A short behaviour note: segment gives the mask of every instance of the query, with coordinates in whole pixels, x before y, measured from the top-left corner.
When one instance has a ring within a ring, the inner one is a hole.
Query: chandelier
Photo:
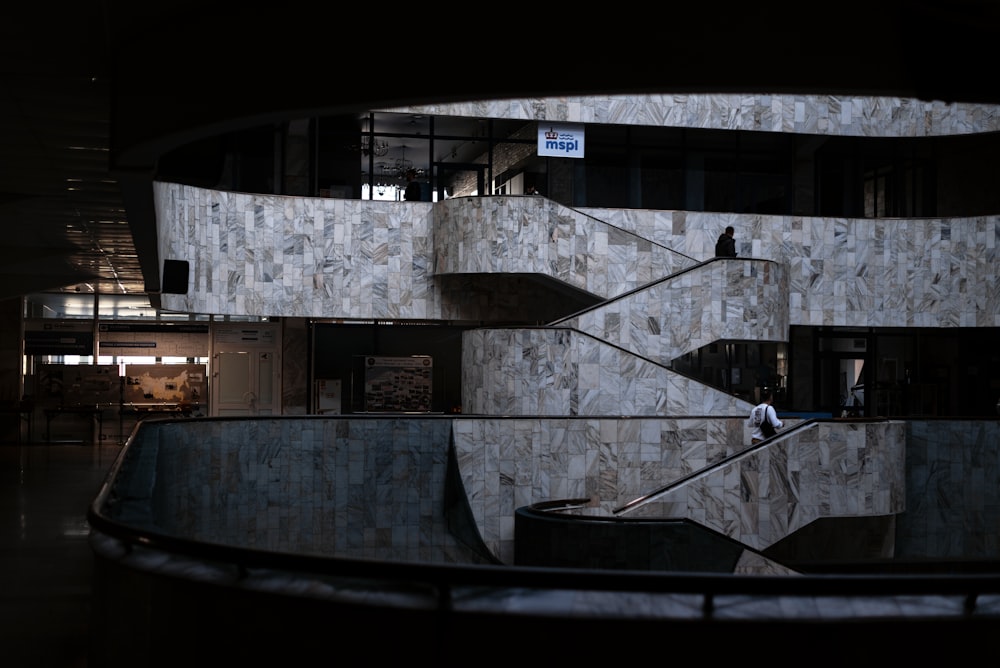
[[[403,179],[409,170],[413,170],[418,178],[425,176],[427,170],[420,168],[414,168],[412,161],[405,158],[406,147],[402,146],[402,157],[389,161],[378,162],[375,166],[380,176],[387,179]]]
[[[381,162],[376,165],[379,175],[384,178],[391,179],[402,179],[411,168],[416,173],[418,177],[423,175],[426,170],[420,169],[414,169],[412,161],[404,158],[398,158],[391,162]]]
[[[361,142],[361,151],[364,156],[372,155],[378,157],[386,155],[389,149],[389,145],[387,141],[374,138],[363,134]]]

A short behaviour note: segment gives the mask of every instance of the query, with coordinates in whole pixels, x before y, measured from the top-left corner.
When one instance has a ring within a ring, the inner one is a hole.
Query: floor
[[[120,444],[0,443],[0,640],[0,664],[5,668],[78,668],[87,666],[91,581],[93,558],[88,541],[87,508],[95,496],[120,449]]]

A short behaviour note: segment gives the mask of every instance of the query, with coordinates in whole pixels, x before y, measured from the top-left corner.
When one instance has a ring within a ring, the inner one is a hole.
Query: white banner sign
[[[584,125],[569,125],[549,124],[539,121],[537,139],[537,155],[542,156],[580,158],[584,158]]]

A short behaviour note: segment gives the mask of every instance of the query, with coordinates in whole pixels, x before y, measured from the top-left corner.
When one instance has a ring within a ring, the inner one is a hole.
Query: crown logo
[[[557,132],[552,129],[551,129],[545,132],[545,138],[547,139],[554,140],[558,138],[558,132]]]

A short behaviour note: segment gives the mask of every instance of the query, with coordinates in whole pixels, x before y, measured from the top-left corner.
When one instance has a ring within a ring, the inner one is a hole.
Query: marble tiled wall
[[[514,563],[514,515],[517,508],[545,501],[565,499],[588,499],[599,513],[610,514],[615,508],[730,455],[749,440],[742,417],[736,418],[539,418],[526,416],[521,418],[464,418],[455,422],[454,433],[460,471],[472,512],[486,544],[504,563]],[[720,504],[732,500],[719,498]]]
[[[592,226],[566,210],[540,211],[553,205],[542,198],[514,205],[506,198],[458,198],[439,205],[236,194],[156,183],[155,194],[161,258],[193,261],[193,286],[187,295],[162,295],[165,309],[231,315],[324,317],[461,318],[437,293],[432,278],[436,265],[442,272],[474,267],[478,261],[530,271],[555,271],[573,286],[587,283],[599,294],[644,281],[646,268],[640,246],[604,247],[604,234],[612,235],[609,225],[698,260],[710,258],[716,236],[730,223],[736,228],[740,256],[775,260],[788,266],[790,324],[835,326],[1000,326],[1000,282],[997,277],[996,249],[1000,220],[995,216],[966,219],[868,220],[629,210],[581,210],[597,219]],[[483,101],[400,108],[393,111],[498,118],[864,136],[933,136],[993,132],[1000,130],[1000,110],[993,106],[904,99],[797,95],[623,95]],[[650,259],[653,279],[674,270],[670,254]],[[445,245],[460,239],[468,252]],[[467,316],[489,321],[489,312]],[[555,243],[547,233],[556,228],[559,236]]]
[[[857,220],[601,210],[594,212],[614,221],[614,227],[644,229],[665,246],[680,245],[690,257],[710,258],[719,224],[737,226],[739,252],[744,259],[772,251],[776,263],[750,259],[712,263],[581,315],[573,323],[586,334],[606,340],[574,349],[582,362],[626,372],[631,368],[661,377],[642,361],[624,359],[613,344],[662,364],[686,351],[722,338],[783,340],[791,325],[913,327],[1000,326],[1000,281],[995,260],[1000,217],[940,220]],[[229,194],[159,183],[163,238],[179,243],[168,257],[193,257],[195,288],[186,295],[162,295],[164,308],[218,313],[351,317],[510,319],[524,303],[533,303],[536,320],[545,315],[545,305],[532,302],[531,284],[516,279],[496,287],[494,300],[471,297],[432,273],[434,205],[267,197]],[[657,395],[649,378],[591,373],[589,366],[549,373],[548,366],[528,357],[513,365],[510,350],[493,363],[462,373],[485,374],[463,386],[478,393],[467,400],[480,414],[529,414],[533,405],[552,415],[558,405],[567,408],[562,415],[590,414],[602,410],[611,415],[705,413],[704,395],[689,393],[686,405],[673,405],[670,394]],[[488,218],[496,225],[519,227],[522,206],[535,207],[536,198],[511,197]],[[267,254],[232,246],[233,239],[268,239],[268,233],[286,241]],[[624,259],[610,275],[629,277],[627,254],[610,253],[577,266],[608,266],[608,259]],[[481,224],[481,216],[450,216],[449,225]],[[518,238],[516,255],[533,258],[528,236]],[[484,202],[470,197],[447,205],[480,210]],[[552,364],[565,363],[567,350],[550,349]],[[503,288],[524,288],[525,300]],[[496,352],[497,338],[483,343]],[[604,248],[581,242],[587,249]],[[509,212],[502,221],[497,211]]]
[[[159,182],[156,191],[161,257],[192,261],[193,284],[187,295],[161,295],[164,309],[226,315],[431,319],[455,317],[455,309],[444,302],[434,277],[434,265],[448,262],[435,256],[436,204],[380,202],[235,194]],[[845,219],[700,213],[590,210],[593,215],[631,232],[630,224],[654,234],[653,241],[702,261],[712,257],[715,239],[727,223],[735,225],[740,256],[774,260],[785,265],[788,279],[788,319],[789,325],[914,327],[1000,327],[1000,263],[996,262],[1000,225],[999,216],[953,219]],[[509,218],[488,217],[495,225],[517,229],[523,222],[518,210],[533,198],[507,197]],[[582,240],[569,246],[600,254],[604,249]],[[448,206],[483,206],[477,198],[465,198]],[[451,224],[466,224],[479,218],[450,216]],[[542,252],[518,247],[517,256],[527,258]],[[596,257],[576,265],[605,264],[608,260]],[[467,317],[489,321],[492,313],[478,312]],[[702,299],[721,304],[725,294]],[[616,275],[629,276],[626,262]],[[463,311],[480,303],[463,303]]]
[[[788,284],[784,266],[773,262],[740,258],[714,262],[690,270],[553,324],[576,328],[607,342],[666,365],[676,358],[719,340],[788,341]]]
[[[743,419],[597,418],[312,418],[206,419],[143,424],[117,485],[119,519],[176,536],[255,549],[348,557],[466,563],[477,558],[448,531],[444,510],[449,431],[453,431],[461,479],[472,516],[487,547],[505,563],[513,563],[514,515],[517,508],[550,500],[587,499],[595,512],[610,515],[614,509],[736,453],[747,440]],[[721,472],[707,474],[664,500],[651,500],[629,513],[644,516],[687,516],[756,547],[819,516],[885,514],[903,510],[902,426],[829,424],[822,430],[788,435],[752,457],[738,458]]]
[[[514,511],[519,507],[552,500],[589,499],[593,514],[610,514],[615,508],[734,454],[747,437],[742,419],[470,417],[442,418],[331,418],[313,416],[241,420],[205,419],[144,423],[115,481],[121,521],[151,529],[156,519],[168,533],[238,546],[349,556],[417,558],[434,562],[469,559],[445,527],[442,510],[449,430],[453,431],[466,498],[485,542],[505,563],[512,563]],[[896,558],[998,558],[1000,550],[1000,420],[910,420],[905,423],[823,423],[770,444],[676,490],[634,507],[629,516],[688,516],[756,548],[817,517],[897,514]]]
[[[626,514],[631,517],[685,517],[716,530],[752,548],[763,550],[817,519],[825,517],[872,517],[902,513],[906,508],[905,451],[905,422],[896,421],[873,423],[816,423],[778,440],[768,447],[745,454],[725,467],[707,473],[636,506]]]
[[[464,332],[462,347],[462,406],[466,413],[482,415],[565,416],[675,416],[686,415],[747,416],[752,408],[750,403],[679,374],[662,365],[570,328],[516,328],[494,329],[482,328]]]
[[[1000,239],[1000,216],[932,219],[840,219],[813,217],[632,210],[581,209],[618,227],[639,233],[674,250],[700,258],[710,257],[716,238],[727,225],[735,227],[738,256],[771,259],[788,267],[789,324],[819,326],[940,327],[1000,327],[1000,272],[998,258]]]
[[[168,534],[253,549],[343,557],[436,562],[476,563],[475,555],[450,533],[444,512],[447,456],[451,425],[447,419],[331,419],[307,418],[191,421],[161,425],[144,424],[133,465],[144,474],[133,476],[128,495],[134,508],[136,499],[151,498],[156,525]]]
[[[229,193],[159,182],[154,184],[160,258],[188,260],[191,264],[191,285],[186,295],[162,295],[163,308],[188,312],[292,317],[439,318],[440,308],[431,273],[432,252],[431,203],[413,202],[404,205],[388,202]]]
[[[1000,110],[999,106],[886,97],[774,94],[685,94],[631,95],[569,96],[523,99],[482,100],[402,107],[384,110],[403,113],[500,118],[577,123],[591,123],[780,132],[843,136],[883,136],[924,137],[1000,131]]]
[[[698,261],[663,246],[542,197],[451,198],[437,205],[434,210],[435,244],[434,275],[463,274],[536,274],[552,278],[602,298],[611,298],[694,264]]]
[[[897,556],[904,558],[958,559],[971,558],[997,558],[1000,554],[1000,421],[909,420],[907,424],[906,495],[906,512],[897,518]]]

